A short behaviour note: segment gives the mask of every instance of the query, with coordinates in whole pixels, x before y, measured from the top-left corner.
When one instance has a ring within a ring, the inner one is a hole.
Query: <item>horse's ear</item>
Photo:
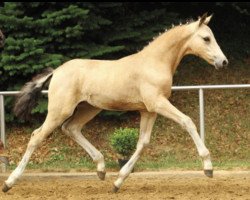
[[[200,19],[199,17],[199,26],[201,26],[205,21],[207,17],[207,11],[205,14],[204,13]]]
[[[201,24],[206,24],[207,25],[211,19],[213,15],[213,14],[207,17],[207,13],[203,14],[204,15],[200,18],[199,19],[199,26],[203,25]]]
[[[205,21],[203,23],[207,25],[210,21],[213,16],[213,14],[209,15],[211,16],[206,17]]]

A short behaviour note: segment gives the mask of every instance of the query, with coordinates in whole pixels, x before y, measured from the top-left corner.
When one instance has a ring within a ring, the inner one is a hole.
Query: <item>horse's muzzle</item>
[[[216,69],[220,69],[224,67],[227,67],[229,62],[228,61],[226,58],[221,60],[220,60],[216,62],[215,60],[214,65]]]

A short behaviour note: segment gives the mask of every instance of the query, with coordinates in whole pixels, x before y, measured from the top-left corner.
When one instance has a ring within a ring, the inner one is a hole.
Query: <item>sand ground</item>
[[[106,199],[110,200],[114,199],[123,200],[137,199],[144,200],[172,199],[185,200],[201,200],[205,199],[214,200],[225,200],[229,199],[242,200],[250,200],[250,171],[215,171],[214,178],[208,178],[199,171],[166,171],[164,172],[138,172],[131,174],[117,193],[112,192],[113,183],[117,177],[117,173],[112,172],[107,174],[105,181],[101,181],[96,177],[95,173],[32,173],[24,174],[20,180],[16,184],[8,193],[4,193],[0,192],[0,199],[13,200],[29,199],[32,200],[52,200],[59,199],[68,200],[89,199],[93,200],[100,199]],[[1,184],[7,178],[8,174],[0,174],[0,178]]]

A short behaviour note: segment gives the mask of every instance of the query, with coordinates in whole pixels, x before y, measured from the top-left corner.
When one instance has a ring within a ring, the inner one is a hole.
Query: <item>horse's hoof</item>
[[[204,170],[204,173],[207,177],[212,178],[213,178],[213,170]]]
[[[97,171],[97,174],[100,180],[105,180],[105,178],[106,172],[104,171],[105,172],[99,171]]]
[[[3,192],[5,193],[11,189],[11,187],[7,186],[6,183],[4,183],[2,189]]]
[[[113,193],[117,193],[119,189],[119,188],[114,185],[113,189]]]

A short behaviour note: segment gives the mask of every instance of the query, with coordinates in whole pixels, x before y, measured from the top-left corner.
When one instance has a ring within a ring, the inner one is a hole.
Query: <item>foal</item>
[[[203,161],[204,171],[208,177],[213,177],[213,170],[209,152],[200,138],[195,125],[189,117],[185,115],[172,105],[168,99],[171,94],[171,90],[173,75],[178,65],[183,57],[188,54],[194,54],[204,59],[218,69],[228,64],[227,60],[217,43],[211,30],[207,25],[211,18],[205,14],[199,19],[192,23],[175,27],[161,35],[141,51],[135,54],[114,61],[92,60],[78,59],[70,60],[54,70],[50,69],[38,78],[26,84],[21,93],[16,103],[14,110],[17,115],[25,117],[34,104],[35,98],[42,89],[44,85],[50,81],[48,97],[48,113],[45,121],[42,126],[33,132],[26,151],[20,163],[5,182],[3,186],[3,191],[6,192],[11,188],[23,172],[33,152],[44,139],[57,127],[62,125],[62,129],[66,134],[70,136],[87,151],[97,165],[97,173],[100,179],[104,181],[105,175],[105,167],[103,155],[82,135],[81,130],[84,125],[99,113],[102,109],[111,110],[139,110],[141,115],[140,130],[140,135],[136,150],[130,160],[120,171],[117,179],[114,183],[114,192],[118,191],[124,181],[128,176],[137,160],[138,160],[143,149],[149,142],[152,129],[158,113],[159,114],[171,119],[180,124],[191,136]]]

